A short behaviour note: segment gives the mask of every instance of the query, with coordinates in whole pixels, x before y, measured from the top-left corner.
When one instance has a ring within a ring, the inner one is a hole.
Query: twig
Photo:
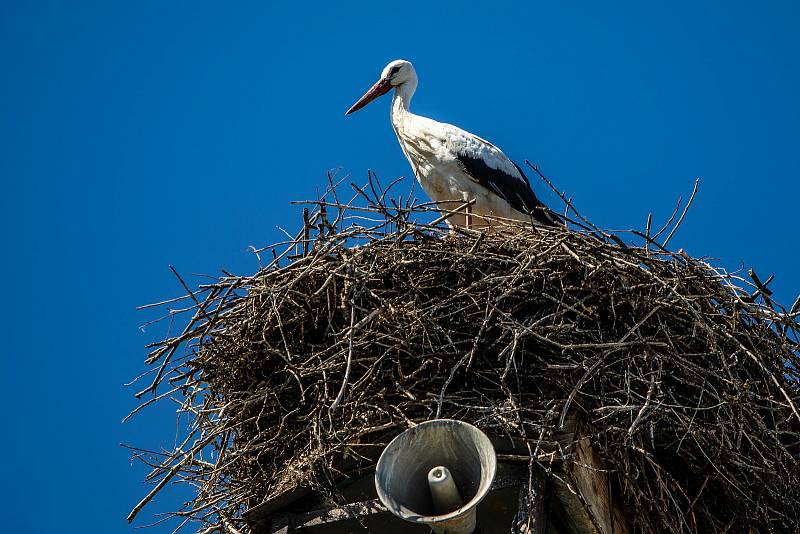
[[[664,242],[662,247],[667,248],[668,244],[675,233],[680,226],[683,220],[692,204],[699,187],[700,179],[701,178],[697,178],[694,184],[693,190],[689,199],[679,219]]]

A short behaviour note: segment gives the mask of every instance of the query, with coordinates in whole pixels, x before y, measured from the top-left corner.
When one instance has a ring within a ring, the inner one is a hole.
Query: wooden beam
[[[571,461],[564,461],[564,474],[571,487],[567,487],[562,484],[557,493],[565,512],[564,519],[575,534],[630,534],[630,529],[620,500],[615,498],[611,491],[610,480],[604,463],[592,446],[585,425],[572,415],[564,426],[572,431],[567,432],[564,437],[573,436],[569,443],[564,443],[566,457],[571,456]]]

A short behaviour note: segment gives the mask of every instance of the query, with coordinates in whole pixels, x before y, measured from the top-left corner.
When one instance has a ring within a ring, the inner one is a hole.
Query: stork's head
[[[346,115],[356,111],[362,108],[374,100],[386,93],[391,89],[407,83],[416,82],[417,78],[413,65],[409,61],[403,60],[394,60],[387,65],[383,70],[380,78],[346,113]]]

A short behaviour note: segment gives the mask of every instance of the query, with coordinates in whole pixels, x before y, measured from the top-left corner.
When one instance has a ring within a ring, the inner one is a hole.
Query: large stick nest
[[[503,232],[447,232],[439,223],[414,223],[433,208],[390,195],[371,180],[369,188],[359,190],[360,203],[340,202],[334,189],[306,210],[304,229],[288,242],[255,252],[271,261],[252,277],[226,276],[187,295],[191,319],[182,333],[155,344],[148,360],[157,376],[139,395],[146,400],[175,397],[190,420],[174,451],[136,455],[152,465],[154,489],[135,509],[131,517],[172,479],[193,485],[197,496],[175,514],[211,529],[243,529],[242,511],[301,484],[330,492],[345,474],[337,469],[343,457],[358,458],[414,423],[439,416],[470,421],[491,434],[528,444],[535,457],[544,439],[558,431],[569,413],[583,418],[637,532],[791,532],[800,521],[800,401],[797,309],[783,310],[756,275],[746,280],[681,253],[667,252],[648,232],[635,236],[637,246],[582,222],[574,229],[509,228]],[[368,470],[374,466],[365,458],[356,469]]]

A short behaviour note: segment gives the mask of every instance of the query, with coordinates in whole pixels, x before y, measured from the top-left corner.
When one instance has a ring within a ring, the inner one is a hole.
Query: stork
[[[347,111],[348,116],[394,88],[391,111],[391,123],[402,149],[423,189],[442,209],[451,210],[466,204],[464,211],[456,211],[447,218],[448,225],[471,228],[493,226],[501,218],[548,226],[557,225],[558,218],[536,197],[522,169],[488,141],[454,126],[414,114],[409,111],[410,103],[418,84],[418,79],[411,61],[396,60],[389,63],[383,70],[379,80]]]

